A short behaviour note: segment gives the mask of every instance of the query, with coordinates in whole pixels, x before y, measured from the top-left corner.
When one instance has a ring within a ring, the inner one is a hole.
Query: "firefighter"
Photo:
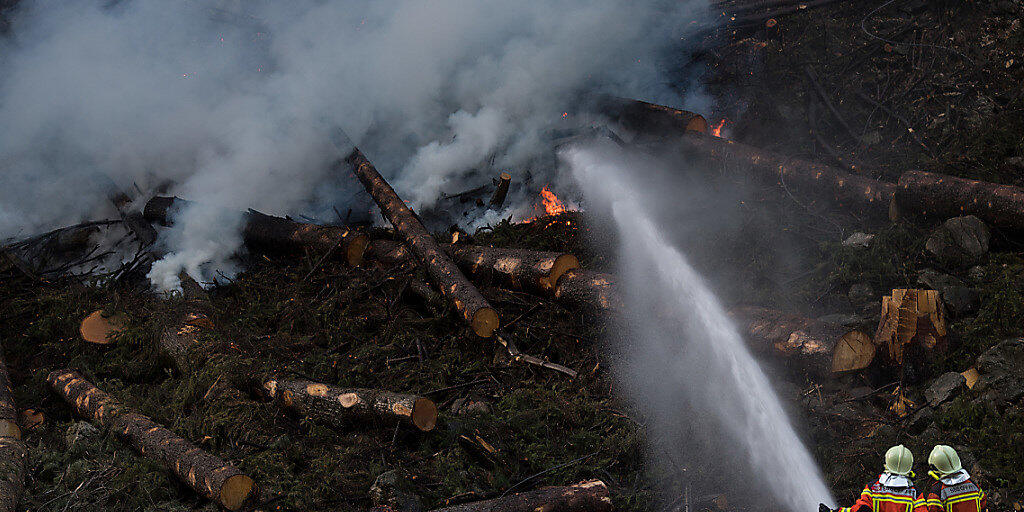
[[[912,480],[913,455],[904,445],[898,445],[889,449],[885,455],[884,467],[885,471],[874,481],[866,485],[859,498],[853,506],[841,508],[831,512],[925,512],[925,503],[923,498],[919,496]],[[819,508],[820,512],[829,511],[828,507],[823,505]]]
[[[958,454],[952,447],[944,445],[938,445],[933,448],[928,460],[931,470],[928,474],[936,480],[927,493],[926,500],[927,512],[982,512],[988,509],[986,495],[963,468]]]

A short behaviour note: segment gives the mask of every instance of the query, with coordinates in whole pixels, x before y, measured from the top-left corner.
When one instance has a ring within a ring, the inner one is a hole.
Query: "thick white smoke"
[[[275,214],[345,212],[360,189],[348,176],[332,176],[330,165],[338,156],[325,137],[331,126],[341,126],[410,202],[430,207],[442,192],[459,191],[465,173],[487,165],[521,171],[540,149],[544,131],[581,92],[602,91],[680,105],[684,91],[670,86],[662,71],[684,55],[679,40],[696,17],[706,12],[706,0],[567,0],[512,2],[492,0],[383,0],[371,2],[320,0],[234,2],[135,0],[23,0],[12,14],[11,37],[0,44],[0,237],[31,233],[110,213],[99,177],[105,175],[124,189],[149,191],[169,181],[172,194],[239,210],[249,207]],[[177,271],[183,269],[208,282],[238,245],[237,222],[220,223],[199,212],[183,215],[162,242],[170,254],[151,277],[159,287],[175,286]]]

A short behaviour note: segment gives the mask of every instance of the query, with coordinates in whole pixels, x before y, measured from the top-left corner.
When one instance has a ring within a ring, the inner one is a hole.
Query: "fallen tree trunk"
[[[560,486],[546,487],[531,491],[502,496],[494,499],[457,505],[434,510],[433,512],[533,512],[540,511],[563,512],[606,512],[612,510],[612,503],[607,487],[602,481],[593,480],[569,486]]]
[[[0,512],[13,512],[17,510],[24,488],[26,469],[27,448],[21,438],[21,431],[17,423],[17,409],[14,401],[9,377],[5,361],[0,353]]]
[[[354,267],[362,262],[363,254],[368,240],[366,236],[346,227],[321,225],[296,222],[286,218],[267,215],[250,209],[246,214],[242,233],[245,244],[253,249],[271,252],[300,252],[306,249],[324,254],[339,246],[346,261]],[[172,221],[170,212],[188,205],[189,201],[174,197],[163,197],[159,196],[151,199],[144,208],[144,216],[147,220],[167,225]]]
[[[479,337],[491,337],[500,324],[498,314],[448,257],[411,210],[359,149],[339,140],[339,145],[352,149],[346,159],[365,188],[375,200],[384,216],[403,238],[431,279],[442,293],[462,316]]]
[[[810,374],[821,377],[837,372],[857,370],[867,367],[874,358],[875,346],[870,337],[863,333],[816,320],[761,307],[748,306],[732,309],[729,313],[754,350],[780,357]]]
[[[469,245],[443,244],[442,249],[466,272],[478,278],[494,278],[503,283],[522,290],[547,295],[552,295],[560,278],[567,272],[580,266],[578,259],[571,254]],[[367,253],[369,256],[389,264],[399,264],[412,258],[412,253],[407,247],[396,242],[384,240],[375,240],[370,243]]]
[[[648,102],[612,96],[601,96],[595,100],[595,110],[628,129],[639,134],[664,136],[689,132],[707,133],[708,129],[708,124],[705,118],[698,114]]]
[[[919,171],[907,171],[900,176],[896,191],[896,203],[899,213],[914,216],[948,218],[966,215],[974,215],[994,227],[1018,234],[1024,233],[1024,188]]]
[[[182,315],[174,322],[162,331],[159,341],[160,351],[173,362],[178,371],[184,374],[190,373],[202,366],[201,356],[196,353],[202,350],[201,339],[204,334],[214,328],[214,324],[205,313],[198,311],[191,311]]]
[[[562,301],[601,310],[620,311],[624,310],[623,300],[617,288],[617,280],[614,275],[585,270],[573,269],[565,273],[558,281],[555,291],[555,297]]]
[[[173,472],[198,493],[233,511],[238,510],[254,493],[254,483],[252,479],[221,459],[204,451],[143,415],[134,412],[124,406],[86,380],[78,372],[71,370],[58,370],[49,374],[47,379],[53,389],[64,397],[78,414],[112,430],[125,439],[141,454],[156,461]]]
[[[311,418],[333,426],[344,426],[345,420],[354,417],[372,417],[398,419],[423,431],[430,431],[435,427],[438,413],[437,408],[433,401],[423,397],[374,389],[341,388],[306,380],[268,380],[263,383],[263,390],[282,407],[293,410]]]
[[[697,134],[688,134],[679,138],[680,147],[684,152],[730,168],[739,168],[753,173],[764,180],[774,182],[787,191],[821,199],[878,220],[888,219],[896,186],[890,183],[852,174],[831,166],[793,158],[724,139]]]

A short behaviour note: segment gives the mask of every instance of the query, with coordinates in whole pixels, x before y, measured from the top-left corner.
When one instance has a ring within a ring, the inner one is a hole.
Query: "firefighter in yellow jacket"
[[[927,493],[926,500],[927,512],[984,512],[987,508],[987,502],[986,495],[963,468],[959,456],[952,447],[944,445],[938,445],[933,448],[928,460],[931,470],[928,475],[936,480]]]
[[[926,512],[924,499],[918,493],[912,480],[913,455],[904,445],[898,445],[891,448],[886,452],[884,466],[885,471],[874,481],[867,484],[854,506],[837,509],[841,512]],[[823,505],[818,509],[822,512],[829,510]]]

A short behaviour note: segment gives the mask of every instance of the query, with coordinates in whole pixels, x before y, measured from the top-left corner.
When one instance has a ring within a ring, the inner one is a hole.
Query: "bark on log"
[[[438,413],[436,405],[429,399],[414,395],[393,393],[388,391],[373,389],[341,388],[307,380],[268,380],[263,383],[264,391],[281,406],[332,426],[343,427],[346,419],[354,417],[372,417],[398,419],[423,431],[430,431],[435,427]]]
[[[888,219],[891,205],[896,188],[893,184],[849,173],[841,169],[826,165],[792,158],[728,140],[699,134],[687,134],[679,139],[680,148],[685,152],[731,168],[738,168],[749,171],[764,180],[774,182],[790,192],[818,198],[878,220]]]
[[[499,182],[489,201],[489,206],[496,209],[502,206],[506,198],[510,185],[511,175],[505,172],[502,172],[499,178]]]
[[[193,372],[201,366],[201,357],[197,357],[196,353],[202,349],[201,342],[201,336],[206,332],[214,328],[214,324],[206,314],[199,311],[192,311],[184,314],[161,333],[159,344],[162,353],[172,361],[179,372],[185,374]]]
[[[158,462],[175,473],[179,478],[203,496],[217,502],[229,510],[238,510],[254,493],[254,484],[252,479],[221,459],[204,451],[143,415],[133,412],[96,387],[74,370],[57,370],[48,375],[48,381],[53,389],[64,397],[78,414],[112,430],[125,439],[141,454]]]
[[[596,99],[596,110],[628,129],[639,134],[664,136],[689,132],[708,133],[708,124],[705,118],[698,114],[648,102],[618,97],[605,96]]]
[[[442,293],[453,305],[479,337],[491,337],[500,324],[498,314],[448,257],[411,210],[359,149],[352,146],[351,152],[346,159],[359,179],[378,205],[385,217],[402,237]]]
[[[624,304],[616,285],[617,279],[613,275],[585,270],[575,269],[566,272],[558,281],[554,296],[559,300],[574,304],[586,306],[601,310],[624,311]]]
[[[362,262],[363,254],[368,240],[366,236],[346,227],[321,225],[296,222],[285,218],[267,215],[250,209],[246,214],[242,233],[245,244],[252,249],[273,252],[300,252],[307,249],[321,253],[325,253],[339,246],[345,259],[351,266],[357,266]],[[147,220],[167,225],[171,222],[169,212],[176,208],[182,208],[191,202],[179,198],[158,196],[151,199],[145,206],[144,215]]]
[[[780,356],[801,369],[815,376],[824,377],[835,371],[847,371],[865,368],[874,356],[873,343],[870,337],[863,333],[823,322],[762,307],[748,306],[733,309],[729,312],[755,351]],[[858,351],[866,347],[870,352],[866,358],[850,358],[846,353],[853,349]]]
[[[503,496],[498,498],[437,509],[431,512],[607,512],[612,510],[612,503],[607,487],[602,481],[594,480],[568,486],[545,487],[536,490]]]
[[[907,171],[899,177],[896,193],[896,204],[900,213],[914,216],[948,218],[966,215],[975,215],[990,225],[1017,234],[1024,234],[1024,188],[919,171]]]
[[[579,267],[579,261],[574,255],[563,253],[467,245],[443,244],[442,248],[463,270],[477,278],[493,278],[514,288],[544,295],[553,295],[559,279],[567,272]],[[412,258],[412,253],[407,247],[396,242],[384,240],[375,240],[370,243],[366,254],[387,264],[399,264]]]
[[[17,423],[17,409],[14,401],[9,377],[4,359],[0,353],[0,512],[13,512],[18,510],[18,504],[23,493],[26,470],[25,466],[27,454],[27,449],[21,438],[21,431]]]

